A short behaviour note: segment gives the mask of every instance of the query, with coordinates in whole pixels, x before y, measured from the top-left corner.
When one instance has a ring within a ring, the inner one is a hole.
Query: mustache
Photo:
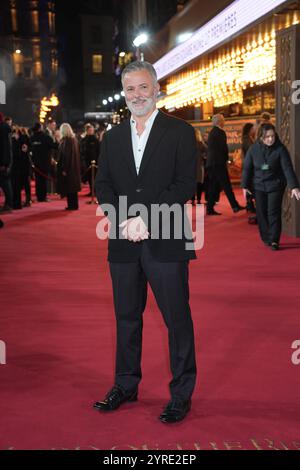
[[[132,100],[133,105],[134,104],[147,102],[149,99],[145,98],[144,99],[138,98],[139,99]]]

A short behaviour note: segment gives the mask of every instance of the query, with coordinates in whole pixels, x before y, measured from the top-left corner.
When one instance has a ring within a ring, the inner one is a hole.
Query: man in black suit
[[[151,64],[137,61],[127,65],[122,74],[122,81],[126,102],[131,114],[131,119],[122,123],[105,134],[98,163],[98,170],[95,184],[97,197],[103,209],[107,211],[112,223],[114,218],[110,216],[107,207],[113,207],[117,220],[110,232],[108,259],[112,280],[117,328],[117,345],[115,383],[103,401],[94,403],[94,407],[102,411],[116,410],[122,403],[137,400],[139,383],[141,379],[142,317],[146,304],[148,282],[151,287],[168,329],[170,361],[172,376],[170,387],[171,399],[159,417],[162,422],[171,423],[184,419],[191,406],[191,397],[195,386],[196,370],[193,326],[189,304],[188,273],[188,260],[196,258],[194,249],[187,249],[188,236],[178,234],[172,224],[168,225],[168,217],[163,216],[160,222],[155,221],[152,210],[163,205],[168,208],[175,204],[181,215],[179,226],[183,226],[186,220],[184,205],[194,194],[196,183],[196,142],[193,128],[184,121],[171,117],[156,109],[156,102],[159,86],[155,70]],[[163,237],[164,230],[170,228],[170,237]],[[127,206],[130,210],[123,209],[125,196]],[[170,220],[174,221],[177,216],[171,214]],[[112,231],[120,232],[113,237]]]
[[[207,209],[207,215],[222,215],[215,210],[214,207],[216,200],[216,195],[218,188],[224,191],[235,214],[246,207],[240,206],[236,199],[232,189],[227,167],[227,162],[229,158],[228,153],[227,138],[224,130],[225,120],[223,114],[215,114],[212,119],[213,127],[208,138],[208,151],[207,162],[206,164],[209,176],[209,185]]]
[[[0,111],[0,188],[2,188],[5,195],[5,202],[3,208],[0,209],[1,212],[9,212],[12,210],[13,202],[13,193],[11,183],[11,170],[13,161],[12,148],[11,132],[11,128],[4,118],[3,114]]]
[[[51,162],[51,154],[52,150],[57,148],[57,144],[53,141],[51,137],[42,131],[42,126],[40,123],[36,123],[33,128],[33,133],[30,140],[31,144],[32,152],[32,160],[35,166],[36,170],[35,176],[36,184],[36,194],[38,202],[47,202],[47,182],[48,174],[50,170]]]

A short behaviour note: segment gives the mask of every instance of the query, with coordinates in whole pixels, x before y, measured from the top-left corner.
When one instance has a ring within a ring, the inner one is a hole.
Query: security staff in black
[[[42,127],[40,123],[36,123],[33,128],[33,134],[31,138],[32,159],[36,169],[35,177],[36,183],[36,194],[38,202],[43,202],[47,201],[47,186],[48,174],[50,170],[51,162],[51,150],[55,149],[57,148],[57,144],[53,142],[52,138],[48,135],[47,135],[42,131]]]
[[[291,191],[291,196],[300,201],[300,192],[298,180],[293,168],[290,156],[287,149],[279,139],[276,133],[275,128],[271,123],[261,124],[260,131],[257,142],[251,146],[246,155],[244,163],[242,182],[242,187],[250,194],[249,187],[253,187],[255,194],[257,217],[260,235],[263,242],[274,250],[278,250],[281,232],[281,210],[283,195],[287,184]]]

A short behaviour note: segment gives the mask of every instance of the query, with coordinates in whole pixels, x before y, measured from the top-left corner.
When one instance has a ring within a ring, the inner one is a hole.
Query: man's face
[[[53,133],[56,129],[56,123],[55,121],[51,121],[51,122],[48,127],[50,128]]]
[[[225,120],[224,116],[221,116],[219,119],[219,127],[221,127],[223,129],[225,125]]]
[[[94,135],[95,131],[94,127],[90,126],[92,127],[88,127],[86,133],[88,136]]]
[[[132,115],[140,117],[148,115],[156,106],[156,100],[159,89],[159,83],[154,84],[153,78],[147,70],[140,70],[128,73],[124,77],[123,86],[127,105]]]

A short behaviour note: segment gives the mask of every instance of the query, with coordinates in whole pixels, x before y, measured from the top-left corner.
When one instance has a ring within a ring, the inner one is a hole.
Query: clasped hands
[[[122,234],[124,238],[130,241],[137,242],[144,240],[149,238],[149,233],[147,228],[143,220],[140,216],[136,216],[138,217],[131,218],[124,221],[119,225],[123,229]]]

